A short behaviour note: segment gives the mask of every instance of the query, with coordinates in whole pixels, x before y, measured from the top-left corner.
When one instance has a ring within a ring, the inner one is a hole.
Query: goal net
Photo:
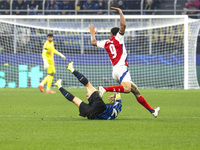
[[[62,60],[59,56],[54,55],[56,72],[53,82],[61,78],[63,81],[63,87],[83,87],[71,73],[66,69],[66,65],[73,60],[75,69],[84,74],[95,87],[100,86],[109,86],[117,84],[112,77],[112,66],[108,56],[104,49],[93,47],[90,42],[90,36],[88,28],[88,24],[93,24],[98,30],[96,36],[97,40],[104,40],[110,38],[110,29],[115,26],[119,26],[119,16],[1,16],[0,23],[0,88],[36,88],[39,83],[48,73],[43,67],[42,53],[43,45],[46,40],[48,33],[54,33],[54,42],[55,48],[66,56],[66,61]],[[196,43],[200,25],[200,21],[188,19],[187,16],[125,16],[127,24],[125,35],[125,45],[128,53],[129,69],[132,80],[139,88],[165,88],[190,89],[199,88],[196,71]]]

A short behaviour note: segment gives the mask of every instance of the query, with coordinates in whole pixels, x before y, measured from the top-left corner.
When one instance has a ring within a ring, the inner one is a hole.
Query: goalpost
[[[66,56],[65,62],[58,56],[54,56],[56,71],[54,82],[59,78],[63,79],[63,87],[83,87],[65,67],[70,61],[74,61],[74,65],[75,69],[83,73],[95,87],[100,86],[109,86],[118,84],[112,78],[112,67],[108,55],[104,49],[93,47],[90,43],[90,35],[88,27],[89,24],[94,24],[98,31],[96,36],[97,40],[109,39],[110,29],[115,26],[120,26],[119,16],[111,15],[95,16],[77,15],[73,16],[1,16],[0,21],[0,88],[36,88],[40,81],[47,75],[47,71],[43,67],[42,53],[43,47],[47,34],[51,32],[54,33],[54,42],[55,48]],[[197,40],[200,24],[200,20],[193,20],[184,15],[162,16],[135,16],[129,15],[125,16],[127,24],[125,35],[125,45],[128,53],[129,69],[133,82],[137,84],[139,88],[180,89],[194,89],[199,88],[196,71],[196,50]]]

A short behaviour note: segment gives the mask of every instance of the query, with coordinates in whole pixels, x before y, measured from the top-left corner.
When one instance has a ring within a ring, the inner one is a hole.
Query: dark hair
[[[47,37],[53,37],[53,33],[49,33],[48,35],[47,33]]]
[[[117,27],[113,27],[111,30],[112,35],[115,36],[117,36],[115,35],[119,32],[119,28]]]

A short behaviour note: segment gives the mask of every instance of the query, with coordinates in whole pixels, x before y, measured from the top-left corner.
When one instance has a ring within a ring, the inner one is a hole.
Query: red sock
[[[106,91],[107,92],[114,92],[114,91],[118,92],[122,92],[123,94],[124,90],[124,87],[121,85],[117,85],[117,86],[103,87]]]
[[[147,102],[144,98],[143,96],[139,96],[141,97],[137,98],[137,101],[142,105],[148,110],[152,113],[154,112],[154,110]]]

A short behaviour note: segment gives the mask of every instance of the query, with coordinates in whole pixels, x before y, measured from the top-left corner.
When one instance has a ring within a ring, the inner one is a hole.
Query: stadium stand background
[[[126,15],[178,15],[187,14],[190,18],[200,19],[200,13],[199,8],[200,10],[199,0],[0,0],[0,15],[114,15],[117,13],[109,8],[112,6],[121,8]],[[197,65],[200,66],[200,37],[199,35],[197,46],[197,61]],[[186,10],[186,5],[192,1],[196,4],[195,10],[191,7]],[[200,71],[198,71],[199,82],[200,80]],[[6,53],[6,51],[1,51],[0,53]]]
[[[113,11],[109,8],[112,6],[121,8],[126,15],[176,15],[187,14],[187,11],[185,9],[186,4],[191,1],[200,1],[198,0],[0,0],[0,15],[78,15],[83,15],[87,14],[92,15],[115,15],[115,11]],[[199,9],[194,13],[192,12],[188,14],[192,18],[200,19],[200,13]],[[197,53],[200,54],[200,37],[198,40]],[[146,3],[152,3],[150,6]],[[197,7],[200,8],[200,5]]]
[[[17,15],[52,15],[50,14],[59,15],[84,14],[104,14],[102,15],[111,14],[115,14],[114,11],[110,10],[110,6],[118,7],[122,9],[125,14],[145,14],[168,15],[176,15],[184,14],[184,10],[185,6],[188,1],[200,1],[198,0],[0,0],[0,14],[12,15],[16,14]],[[199,19],[199,12],[194,15],[198,17]],[[153,4],[149,7],[146,5],[151,3]],[[101,13],[98,12],[101,11]]]

